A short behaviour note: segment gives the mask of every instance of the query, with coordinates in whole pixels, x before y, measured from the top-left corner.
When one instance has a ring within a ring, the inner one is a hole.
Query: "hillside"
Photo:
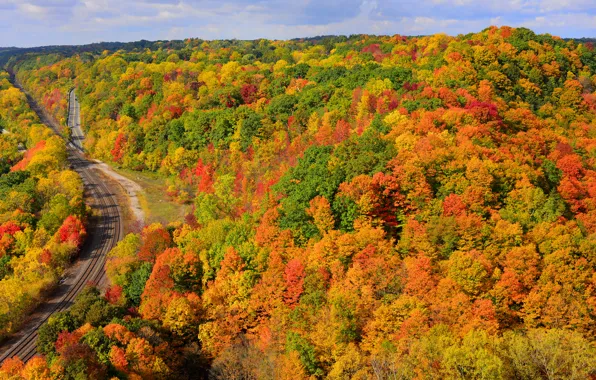
[[[17,331],[36,305],[40,303],[49,290],[55,287],[84,240],[86,233],[84,225],[87,213],[83,198],[83,184],[78,174],[68,168],[66,148],[65,143],[47,127],[41,124],[35,113],[30,109],[25,95],[11,84],[7,73],[3,71],[0,75],[0,129],[7,131],[0,136],[0,340]]]
[[[154,224],[126,237],[110,255],[107,269],[112,285],[104,296],[91,287],[69,311],[51,319],[40,332],[39,350],[47,355],[24,365],[17,360],[5,362],[0,374],[42,373],[46,376],[105,378],[249,378],[356,378],[585,378],[596,375],[596,57],[592,44],[535,34],[528,29],[492,28],[464,36],[353,36],[284,41],[186,41],[134,51],[94,52],[68,55],[33,52],[11,62],[21,82],[59,120],[65,121],[69,88],[76,87],[86,136],[85,147],[89,155],[126,169],[156,173],[165,181],[164,198],[195,207],[183,220],[165,226]]]

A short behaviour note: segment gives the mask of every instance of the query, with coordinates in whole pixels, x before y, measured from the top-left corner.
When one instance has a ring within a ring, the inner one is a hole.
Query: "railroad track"
[[[110,190],[92,168],[94,164],[85,158],[79,147],[69,142],[67,146],[69,161],[73,169],[80,175],[83,180],[86,198],[92,200],[93,208],[99,213],[91,218],[87,239],[80,252],[78,260],[66,273],[61,282],[48,301],[38,306],[32,315],[17,334],[0,346],[0,363],[9,358],[17,356],[25,363],[37,354],[37,332],[40,326],[44,323],[55,313],[63,311],[70,307],[76,297],[84,288],[88,284],[105,286],[107,280],[104,268],[107,254],[122,237],[123,233],[120,210],[116,198]],[[40,108],[34,100],[24,91],[32,108],[37,113],[43,122],[59,134],[56,122]],[[14,85],[23,90],[15,80]]]

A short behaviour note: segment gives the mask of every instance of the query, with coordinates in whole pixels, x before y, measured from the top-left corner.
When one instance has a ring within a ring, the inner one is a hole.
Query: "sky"
[[[539,33],[548,33],[563,37],[596,37],[596,0],[330,0],[101,0],[0,0],[0,46],[17,46],[21,47],[82,44],[105,41],[123,41],[196,38],[209,39],[254,39],[258,38],[281,39],[336,34],[386,34],[419,35],[443,32],[452,35],[479,31],[491,25],[525,26]]]

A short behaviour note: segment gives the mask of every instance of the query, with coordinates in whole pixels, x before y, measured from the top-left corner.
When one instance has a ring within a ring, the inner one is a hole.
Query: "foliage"
[[[85,223],[86,211],[83,201],[83,183],[77,174],[67,168],[65,143],[45,126],[40,124],[35,113],[29,108],[25,95],[10,84],[8,73],[0,73],[0,118],[2,126],[8,133],[0,134],[0,161],[6,165],[6,170],[0,171],[0,300],[0,339],[17,330],[25,315],[41,301],[41,295],[56,284],[85,238]]]
[[[139,52],[119,52],[42,61],[25,57],[15,65],[20,79],[60,118],[64,91],[76,83],[81,100],[89,154],[126,168],[158,172],[170,181],[167,193],[193,202],[194,213],[168,226],[153,225],[124,239],[111,254],[107,266],[112,286],[104,301],[83,300],[71,310],[73,321],[44,333],[43,346],[68,374],[87,369],[121,377],[172,378],[191,368],[197,377],[228,378],[586,378],[595,376],[596,297],[594,285],[596,218],[595,124],[596,120],[596,53],[587,45],[521,29],[491,27],[475,34],[453,37],[352,36],[284,41],[188,41]],[[26,173],[0,180],[0,191],[10,196],[13,185],[22,194],[9,200],[27,207],[43,167],[33,165]],[[14,232],[14,250],[19,252],[25,231]],[[62,215],[64,202],[47,203],[53,214]],[[21,371],[19,363],[11,362],[2,371]],[[110,303],[105,314],[92,306]],[[34,148],[40,141],[26,141]]]

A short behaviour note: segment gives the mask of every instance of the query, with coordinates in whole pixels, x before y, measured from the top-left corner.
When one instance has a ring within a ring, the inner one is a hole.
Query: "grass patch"
[[[146,224],[157,223],[167,224],[173,221],[181,221],[187,213],[191,211],[192,205],[182,205],[168,199],[166,192],[165,178],[157,174],[149,172],[140,172],[124,169],[113,168],[115,172],[139,184],[143,188],[144,192],[138,194],[139,202],[145,214],[146,220]]]

